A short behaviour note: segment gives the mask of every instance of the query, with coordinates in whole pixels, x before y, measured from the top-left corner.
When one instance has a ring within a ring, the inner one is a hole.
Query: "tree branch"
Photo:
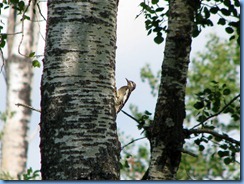
[[[39,3],[36,3],[37,6],[40,14],[45,21],[47,21],[43,14],[42,14]]]
[[[1,56],[2,60],[3,64],[2,62],[0,73],[1,73],[5,64],[5,61],[2,49],[0,49]],[[6,77],[4,75],[5,81],[6,83]]]
[[[33,110],[41,113],[41,110],[36,109],[28,105],[24,104],[16,103],[18,104],[14,104],[17,105],[19,107],[20,106]]]
[[[189,151],[182,148],[181,151],[181,152],[189,155],[195,157],[199,157],[197,155]]]
[[[198,134],[203,133],[207,133],[213,135],[215,137],[219,137],[217,138],[223,139],[229,142],[234,143],[239,146],[240,146],[240,141],[238,141],[230,137],[226,134],[220,134],[215,131],[208,129],[192,129],[188,130],[185,130],[190,134],[188,135],[197,133]]]
[[[122,146],[121,150],[122,150],[129,145],[139,140],[146,138],[147,137],[142,137],[140,138],[134,139],[128,143],[126,145]]]
[[[27,5],[25,11],[23,11],[22,18],[21,17],[22,23],[21,27],[22,31],[21,29],[22,35],[21,33],[21,38],[20,42],[18,46],[18,52],[21,56],[25,57],[29,57],[26,55],[21,53],[20,49],[24,38],[24,23],[25,17],[24,19],[25,14],[28,10],[28,9],[30,6],[32,0],[29,0]]]
[[[139,124],[141,124],[141,122],[126,112],[122,110],[121,109],[122,112],[135,121]]]
[[[200,123],[192,127],[190,130],[192,130],[197,127],[201,125],[208,120],[214,117],[219,115],[220,114],[230,105],[237,99],[240,97],[240,94],[239,94],[236,96],[228,103],[218,112],[215,114],[211,115],[204,120],[200,122]]]

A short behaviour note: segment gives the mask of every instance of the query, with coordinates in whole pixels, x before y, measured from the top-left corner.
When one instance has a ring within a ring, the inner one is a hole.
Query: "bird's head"
[[[127,82],[127,85],[130,89],[132,91],[136,88],[136,84],[132,81],[131,81],[126,78],[125,78]]]

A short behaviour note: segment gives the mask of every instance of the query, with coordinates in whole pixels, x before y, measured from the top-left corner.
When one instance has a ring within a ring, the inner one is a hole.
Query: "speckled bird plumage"
[[[117,92],[116,90],[116,96],[115,103],[116,113],[119,113],[120,111],[123,107],[129,98],[132,91],[136,88],[136,84],[134,82],[127,79],[125,80],[127,80],[127,84],[126,86],[122,86]]]

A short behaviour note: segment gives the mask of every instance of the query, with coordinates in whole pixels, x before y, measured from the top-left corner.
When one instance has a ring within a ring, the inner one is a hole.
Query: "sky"
[[[139,5],[142,0],[120,0],[119,4],[117,30],[117,40],[116,63],[116,80],[117,88],[126,84],[125,77],[135,82],[137,86],[123,110],[129,113],[129,104],[133,104],[139,106],[140,111],[149,110],[147,111],[154,112],[156,98],[151,97],[149,86],[141,81],[140,76],[140,69],[148,62],[155,73],[160,69],[163,59],[164,44],[158,45],[153,42],[153,36],[147,36],[144,23],[144,17],[141,16],[135,20],[136,15],[141,11]],[[40,170],[39,129],[40,113],[33,111],[30,125],[29,136],[29,144],[27,168],[31,167],[35,170]],[[199,51],[203,51],[206,40],[206,36],[211,33],[215,33],[222,38],[227,38],[227,34],[218,26],[217,27],[207,28],[200,34],[200,36],[193,40],[191,58]],[[140,132],[137,128],[136,123],[131,119],[121,112],[118,114],[117,121],[118,129],[127,135],[136,138],[141,137]],[[40,83],[42,68],[34,68],[34,76],[32,96],[32,106],[40,110]],[[1,88],[0,93],[0,112],[5,111],[6,85],[4,80],[1,74],[0,79],[0,84]],[[44,42],[41,38],[37,54],[43,55]],[[42,22],[40,26],[40,31],[42,35],[45,35],[45,22]],[[42,6],[43,13],[45,16],[45,5]],[[144,140],[140,142],[146,143],[146,141]]]

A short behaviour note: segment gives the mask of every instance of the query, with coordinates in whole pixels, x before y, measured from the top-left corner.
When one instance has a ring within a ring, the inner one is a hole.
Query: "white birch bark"
[[[93,0],[89,1],[77,0],[62,1],[52,0],[48,0],[48,12],[46,42],[44,65],[41,88],[41,137],[41,160],[42,164],[41,169],[43,180],[57,179],[62,180],[79,180],[83,179],[94,180],[102,179],[111,180],[119,179],[119,147],[115,119],[114,94],[116,31],[117,1],[101,0]]]
[[[20,42],[21,35],[8,35],[8,58],[6,61],[5,68],[7,83],[7,94],[6,107],[8,115],[6,123],[4,125],[2,143],[2,150],[1,171],[7,172],[15,179],[17,179],[17,176],[24,172],[26,167],[28,145],[27,138],[28,124],[30,120],[31,115],[31,111],[22,107],[18,107],[14,104],[20,103],[25,104],[31,104],[31,98],[30,100],[31,91],[31,87],[33,74],[31,61],[29,58],[25,58],[19,55],[18,50]],[[24,23],[24,38],[21,47],[21,53],[24,55],[29,55],[33,51],[35,51],[35,46],[37,43],[37,37],[36,26],[33,21],[35,20],[33,12],[33,3],[32,3],[26,15],[30,15],[31,21],[25,20]],[[14,9],[10,8],[7,32],[11,34],[22,30],[22,25],[20,19],[23,17],[20,15],[17,16]],[[28,1],[24,2],[27,4]]]

